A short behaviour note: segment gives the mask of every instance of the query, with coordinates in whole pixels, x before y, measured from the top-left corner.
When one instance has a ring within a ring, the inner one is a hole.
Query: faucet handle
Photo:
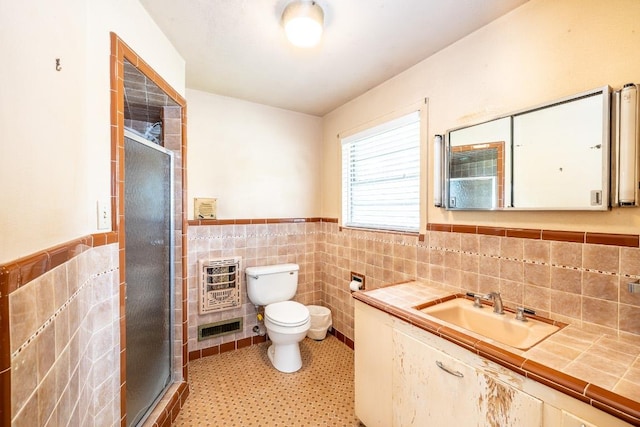
[[[483,296],[472,292],[467,292],[466,295],[470,297],[474,298],[474,307],[479,308],[483,308],[481,301],[483,298]]]
[[[536,311],[532,309],[524,307],[516,307],[516,320],[527,321],[526,317],[524,315],[526,314],[535,316],[536,315]]]

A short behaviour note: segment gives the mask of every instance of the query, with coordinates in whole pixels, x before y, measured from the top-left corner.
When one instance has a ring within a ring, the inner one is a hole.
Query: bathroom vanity
[[[419,303],[444,297],[451,292],[415,282],[355,294],[355,413],[367,427],[384,426],[437,426],[448,425],[504,427],[508,426],[529,427],[616,427],[638,425],[638,403],[557,371],[527,358],[527,352],[487,342],[465,333],[415,309]]]

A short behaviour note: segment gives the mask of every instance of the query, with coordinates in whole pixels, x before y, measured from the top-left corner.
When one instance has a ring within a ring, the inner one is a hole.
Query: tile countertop
[[[356,292],[352,294],[354,298],[437,335],[527,377],[544,384],[620,418],[634,425],[640,425],[640,342],[609,335],[590,332],[570,324],[526,351],[517,349],[486,339],[450,324],[445,323],[414,308],[418,305],[450,296],[455,292],[427,283],[414,281],[385,287],[369,291]]]

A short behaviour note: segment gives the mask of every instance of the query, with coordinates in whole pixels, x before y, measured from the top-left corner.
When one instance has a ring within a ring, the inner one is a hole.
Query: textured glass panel
[[[125,138],[125,204],[126,256],[126,393],[127,425],[136,425],[171,380],[171,340],[170,336],[171,304],[171,215],[171,159],[168,154],[130,139]]]
[[[481,209],[492,209],[497,207],[497,201],[495,189],[495,177],[479,177],[475,178],[454,178],[450,179],[450,186],[449,205],[454,208]]]

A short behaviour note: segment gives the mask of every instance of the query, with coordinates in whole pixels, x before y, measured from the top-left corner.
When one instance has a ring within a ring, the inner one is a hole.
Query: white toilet
[[[299,370],[302,365],[299,346],[299,342],[304,339],[310,327],[310,313],[305,305],[289,300],[294,297],[297,287],[299,266],[295,264],[279,264],[269,266],[249,267],[245,270],[247,281],[247,291],[249,300],[256,306],[265,306],[264,322],[269,337],[272,343],[267,352],[270,360],[275,368],[281,372],[290,373]]]

